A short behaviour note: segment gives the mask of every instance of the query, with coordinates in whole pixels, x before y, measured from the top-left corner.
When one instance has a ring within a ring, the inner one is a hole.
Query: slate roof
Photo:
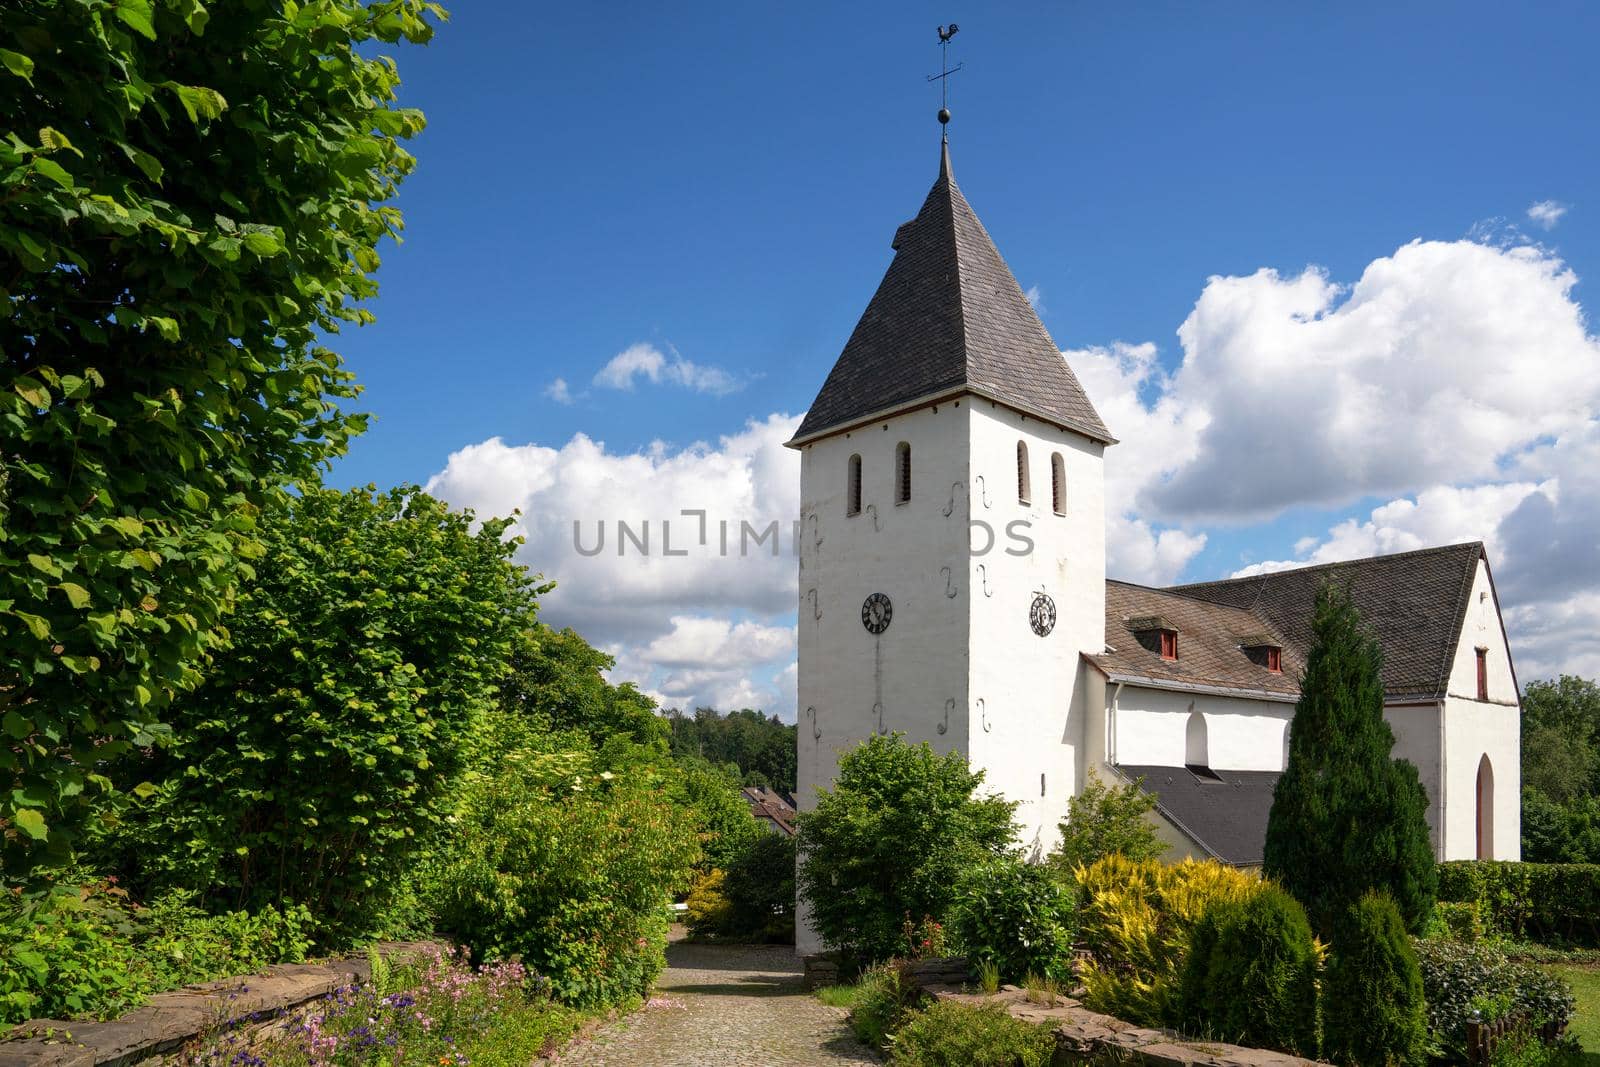
[[[1209,854],[1227,863],[1246,867],[1262,863],[1267,824],[1279,772],[1255,771],[1215,771],[1218,780],[1206,779],[1184,768],[1123,765],[1114,769],[1130,781],[1142,778],[1142,790],[1156,799],[1158,812],[1202,846]]]
[[[1106,582],[1106,653],[1088,657],[1110,676],[1146,678],[1184,685],[1253,690],[1289,696],[1298,695],[1297,677],[1304,666],[1304,651],[1289,644],[1255,614],[1240,608],[1216,604],[1166,591],[1110,580]],[[1141,623],[1154,615],[1178,631],[1178,660],[1164,660],[1157,650],[1141,644],[1128,623]],[[1282,647],[1282,673],[1274,673],[1252,661],[1240,647],[1242,641],[1268,635]]]
[[[1114,440],[952,177],[947,144],[942,149],[939,175],[916,218],[898,228],[892,245],[896,255],[796,434],[795,442],[868,420],[872,415],[921,398],[969,390],[1108,444]]]
[[[1289,671],[1291,648],[1300,665],[1311,640],[1312,608],[1317,587],[1330,578],[1348,589],[1364,623],[1378,639],[1384,654],[1382,676],[1387,696],[1433,697],[1445,694],[1479,560],[1485,555],[1481,541],[1325,565],[1298,568],[1252,577],[1171,587],[1163,593],[1248,612],[1285,638],[1285,677],[1299,677]]]
[[[741,792],[749,805],[754,818],[767,820],[788,837],[796,834],[795,809],[792,801],[783,794],[765,787],[753,786],[741,788]]]

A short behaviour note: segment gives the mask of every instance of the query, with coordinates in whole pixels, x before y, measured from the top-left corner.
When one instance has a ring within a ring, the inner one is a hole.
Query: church
[[[1346,586],[1384,652],[1385,715],[1396,736],[1395,755],[1416,764],[1429,797],[1428,820],[1439,859],[1520,858],[1519,693],[1487,553],[1479,542],[1165,589],[1107,579],[1103,456],[1116,442],[958,186],[945,142],[936,180],[916,216],[894,233],[890,266],[789,445],[801,454],[798,652],[798,802],[805,811],[834,779],[840,755],[874,734],[892,732],[964,755],[1016,808],[1026,850],[1040,857],[1052,848],[1069,800],[1092,772],[1107,783],[1135,781],[1154,798],[1157,827],[1174,857],[1211,857],[1239,865],[1260,864],[1273,790],[1284,767],[1317,586],[1329,579]],[[802,909],[798,950],[817,950]]]

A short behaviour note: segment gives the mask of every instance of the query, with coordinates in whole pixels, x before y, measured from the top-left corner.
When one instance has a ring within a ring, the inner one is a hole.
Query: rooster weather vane
[[[959,30],[958,24],[952,23],[947,26],[940,26],[937,31],[941,45],[941,73],[927,77],[927,82],[939,81],[941,88],[941,106],[937,118],[942,127],[946,127],[950,120],[951,114],[948,108],[948,77],[962,68],[960,63],[954,68],[948,67],[948,50],[949,42]],[[947,141],[947,132],[943,137]]]

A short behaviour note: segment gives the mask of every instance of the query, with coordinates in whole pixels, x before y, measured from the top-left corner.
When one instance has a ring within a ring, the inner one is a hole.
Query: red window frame
[[[1275,673],[1282,673],[1281,656],[1281,649],[1276,647],[1268,647],[1266,650],[1266,666],[1269,671]]]
[[[1177,632],[1170,630],[1159,631],[1160,639],[1160,656],[1166,660],[1177,660]]]
[[[1476,651],[1478,700],[1485,701],[1489,700],[1488,691],[1488,679],[1487,648],[1478,648]]]

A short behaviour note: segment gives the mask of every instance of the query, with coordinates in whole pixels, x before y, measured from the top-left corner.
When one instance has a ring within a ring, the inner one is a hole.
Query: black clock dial
[[[875,592],[867,597],[862,606],[861,616],[864,627],[872,634],[881,634],[890,624],[892,617],[892,605],[889,598],[881,592]]]
[[[1041,592],[1035,595],[1029,610],[1029,619],[1031,627],[1038,636],[1046,636],[1052,631],[1056,621],[1056,608],[1052,598],[1046,594]]]

